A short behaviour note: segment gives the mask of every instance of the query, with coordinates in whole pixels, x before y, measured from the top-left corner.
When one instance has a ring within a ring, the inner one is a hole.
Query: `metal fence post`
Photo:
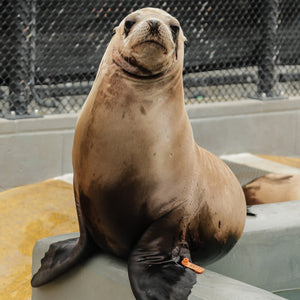
[[[30,89],[29,66],[29,46],[31,37],[30,24],[31,13],[30,12],[31,7],[30,0],[14,0],[9,5],[10,16],[9,20],[10,26],[10,36],[12,41],[11,52],[9,58],[8,76],[9,80],[8,87],[9,85],[9,95],[8,99],[11,113],[13,110],[17,116],[27,114],[27,106],[29,102]]]
[[[35,86],[36,76],[36,26],[36,22],[37,12],[36,10],[37,0],[31,0],[30,7],[30,26],[31,36],[29,46],[29,77],[30,81],[29,82],[31,94],[32,98],[36,101],[38,105],[42,105],[42,102],[40,98],[36,92]]]
[[[278,9],[279,5],[278,0],[263,0],[262,3],[260,18],[261,18],[262,38],[259,55],[258,72],[258,79],[257,94],[260,99],[270,98],[276,96],[274,90],[275,85],[277,80],[276,75],[275,65],[276,61],[276,43],[277,37],[278,19]]]

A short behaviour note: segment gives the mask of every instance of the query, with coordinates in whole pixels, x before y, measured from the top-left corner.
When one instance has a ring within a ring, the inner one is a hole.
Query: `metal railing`
[[[80,109],[89,91],[101,58],[110,39],[112,30],[126,15],[134,10],[147,6],[162,8],[178,18],[189,41],[190,46],[186,49],[184,75],[186,103],[238,100],[249,97],[263,100],[300,95],[300,1],[288,0],[223,0],[189,1],[98,1],[94,0],[86,1],[7,0],[0,3],[1,34],[0,39],[0,116],[11,118],[24,117],[52,113],[75,112]]]

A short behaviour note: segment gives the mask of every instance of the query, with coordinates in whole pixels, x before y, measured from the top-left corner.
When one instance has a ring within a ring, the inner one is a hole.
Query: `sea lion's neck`
[[[97,94],[101,91],[105,91],[110,96],[109,99],[114,99],[114,106],[124,105],[124,100],[127,105],[134,102],[151,102],[160,104],[169,100],[173,102],[178,102],[183,105],[183,89],[182,74],[180,66],[174,66],[165,72],[160,76],[155,76],[143,77],[133,76],[124,70],[117,64],[112,61],[101,63],[101,72],[99,72],[95,80],[93,88]],[[96,97],[97,101],[101,101],[106,97]]]

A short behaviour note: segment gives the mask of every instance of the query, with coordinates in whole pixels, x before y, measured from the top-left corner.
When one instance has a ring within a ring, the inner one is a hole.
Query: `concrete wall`
[[[247,100],[232,102],[188,106],[187,109],[194,131],[195,138],[198,144],[219,155],[233,153],[248,152],[260,154],[269,154],[291,156],[300,156],[300,99],[292,100],[279,100],[267,101]]]
[[[77,115],[55,115],[37,119],[8,120],[0,119],[0,190],[4,190],[10,188],[36,182],[72,171],[71,152],[75,125],[77,119]]]
[[[300,156],[300,129],[300,99],[293,99],[289,100],[281,100],[267,101],[247,100],[232,102],[187,105],[187,110],[193,128],[196,141],[202,146],[218,155],[245,152],[291,156]],[[52,115],[37,119],[10,120],[0,119],[0,190],[6,189],[43,180],[52,177],[67,173],[72,171],[71,153],[74,130],[78,114],[71,114],[67,115]]]

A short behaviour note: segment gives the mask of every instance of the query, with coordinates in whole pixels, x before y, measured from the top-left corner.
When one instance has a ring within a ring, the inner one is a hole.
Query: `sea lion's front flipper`
[[[196,274],[191,270],[185,267],[181,263],[182,259],[186,257],[190,259],[190,252],[187,243],[181,239],[180,225],[173,220],[173,225],[170,219],[163,218],[153,223],[147,230],[139,241],[130,255],[128,267],[131,286],[136,299],[141,300],[156,300],[163,299],[182,300],[186,299],[190,293],[192,288],[196,281]],[[178,228],[173,228],[175,224]]]
[[[31,283],[32,287],[38,287],[49,282],[58,276],[66,271],[77,262],[81,258],[82,254],[82,246],[79,245],[79,238],[70,239],[61,241],[51,244],[43,259],[41,261],[41,266],[37,273],[33,277]]]
[[[37,273],[33,277],[31,281],[32,287],[38,287],[47,283],[51,281],[60,275],[64,273],[74,265],[84,258],[91,254],[91,253],[95,251],[96,247],[84,225],[81,212],[80,205],[75,194],[75,199],[78,217],[80,232],[80,238],[74,238],[61,241],[51,244],[43,259],[41,261],[41,266]]]

